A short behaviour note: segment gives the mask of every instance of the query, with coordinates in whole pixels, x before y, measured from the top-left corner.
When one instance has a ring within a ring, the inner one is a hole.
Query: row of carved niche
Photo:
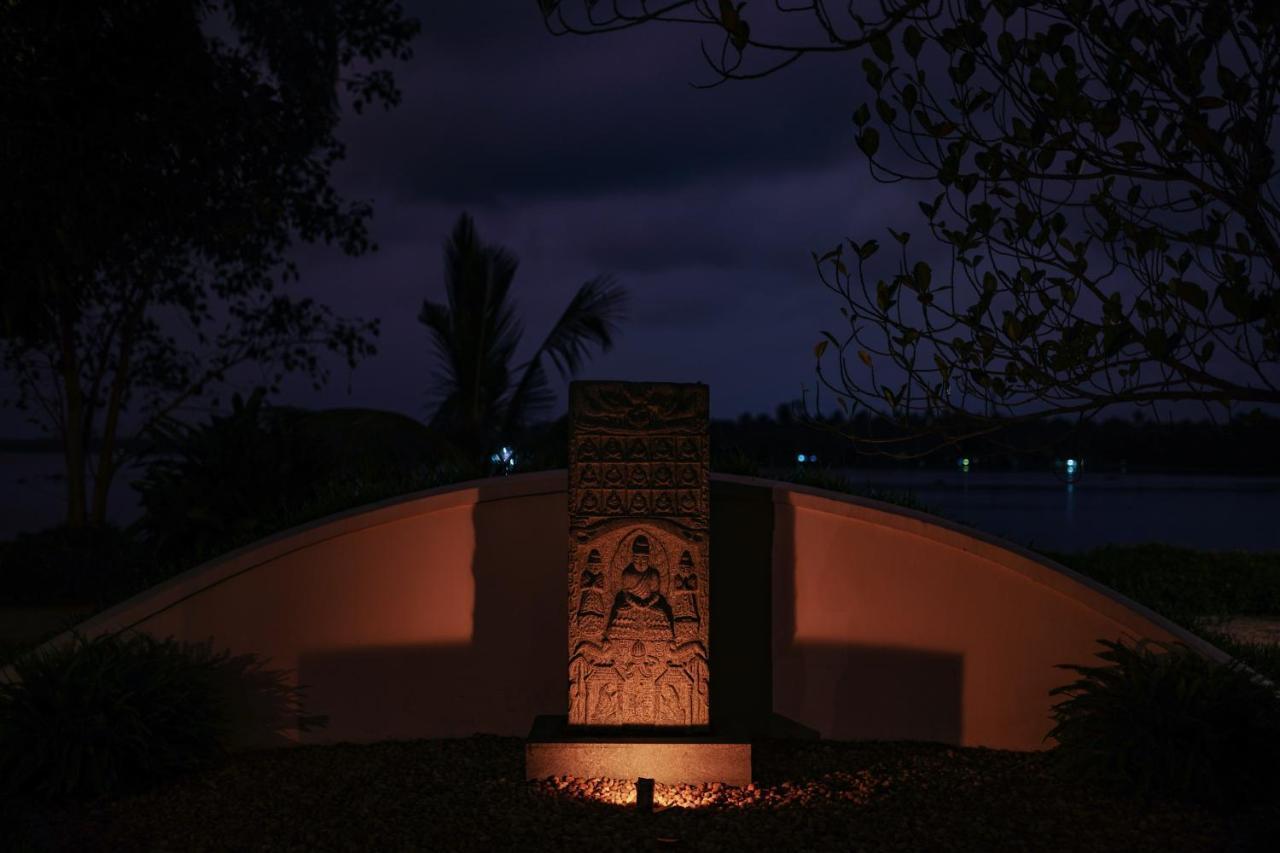
[[[578,461],[631,459],[636,460],[670,460],[679,459],[696,461],[702,458],[705,438],[688,436],[678,438],[673,436],[630,437],[595,437],[582,437],[575,440],[573,450]]]
[[[603,490],[583,490],[576,508],[578,512],[589,513],[625,511],[635,515],[650,513],[693,513],[701,507],[699,490],[681,490],[677,493],[672,490],[630,490],[625,500],[617,490],[609,491],[606,496]]]
[[[650,486],[659,487],[679,486],[685,488],[699,487],[706,473],[702,465],[696,464],[644,463],[608,463],[601,465],[590,463],[581,463],[573,467],[575,485],[586,487],[629,487],[642,488]]]

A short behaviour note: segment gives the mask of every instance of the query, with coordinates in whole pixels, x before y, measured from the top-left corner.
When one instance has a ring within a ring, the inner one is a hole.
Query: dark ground
[[[797,742],[765,744],[757,748],[757,785],[750,788],[658,786],[658,803],[693,802],[699,807],[669,807],[649,816],[606,800],[630,797],[631,785],[559,781],[524,782],[522,740],[479,736],[462,739],[296,748],[238,755],[221,766],[150,791],[110,802],[52,809],[11,802],[6,805],[0,842],[19,850],[355,850],[545,850],[549,851],[748,850],[1184,851],[1271,850],[1280,826],[1280,804],[1228,815],[1176,804],[1134,800],[1053,776],[1047,754],[952,748],[938,744]]]

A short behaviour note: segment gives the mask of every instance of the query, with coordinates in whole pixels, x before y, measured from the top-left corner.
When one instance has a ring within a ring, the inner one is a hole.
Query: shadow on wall
[[[325,727],[328,721],[326,715],[310,713],[313,703],[309,700],[306,689],[295,686],[292,671],[268,669],[266,660],[255,654],[245,654],[226,658],[217,664],[213,672],[213,678],[227,716],[229,737],[226,746],[231,749],[256,749],[288,746],[296,742],[298,734]]]
[[[301,652],[298,659],[299,683],[309,685],[306,704],[330,717],[331,728],[301,740],[370,740],[484,733],[524,736],[535,715],[567,713],[566,582],[567,518],[563,492],[539,496],[530,511],[506,512],[503,500],[481,500],[472,509],[475,549],[470,571],[435,566],[433,576],[438,584],[474,584],[471,639],[443,643],[328,648]],[[960,743],[963,662],[959,655],[851,644],[794,642],[794,559],[781,560],[774,577],[775,553],[794,554],[789,539],[775,552],[775,534],[785,540],[793,533],[785,523],[775,525],[775,507],[771,488],[713,481],[711,529],[711,705],[713,722],[757,734],[780,734],[774,710],[828,737],[932,740]],[[438,590],[448,598],[468,598],[458,590]]]
[[[795,514],[777,506],[774,533],[775,570],[772,588],[772,624],[775,710],[817,730],[824,737],[836,739],[919,740],[961,745],[963,733],[964,658],[955,652],[827,641],[796,641],[796,574],[801,557],[795,543]],[[846,555],[851,571],[857,554]]]
[[[566,599],[564,565],[569,535],[563,493],[540,496],[532,512],[503,512],[505,500],[481,500],[472,508],[475,548],[469,578],[461,572],[434,571],[441,583],[473,583],[474,589],[470,642],[326,649],[302,652],[298,666],[300,684],[316,686],[308,691],[308,704],[329,716],[333,730],[327,739],[366,740],[422,737],[424,732],[440,737],[487,733],[524,736],[536,714],[565,714],[567,709]]]
[[[917,740],[960,745],[962,736],[963,659],[961,655],[888,647],[805,643],[791,645],[779,659],[778,690],[799,703],[789,711],[830,739]]]
[[[710,702],[713,724],[762,736],[771,732],[774,670],[771,649],[771,596],[773,517],[772,490],[732,483],[713,482],[711,496],[710,594],[711,598],[710,644]]]

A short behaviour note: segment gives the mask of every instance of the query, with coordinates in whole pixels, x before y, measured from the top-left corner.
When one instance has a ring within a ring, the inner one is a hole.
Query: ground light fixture
[[[655,783],[653,778],[639,777],[635,783],[636,807],[642,813],[653,813],[654,799]]]

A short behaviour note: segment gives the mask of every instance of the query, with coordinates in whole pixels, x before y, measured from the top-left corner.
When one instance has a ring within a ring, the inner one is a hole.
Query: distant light
[[[971,461],[969,457],[962,457],[959,461],[959,465],[962,471],[967,472],[970,470],[971,465]]]
[[[511,447],[503,446],[495,453],[491,455],[490,459],[491,463],[502,467],[509,471],[515,467],[517,463],[515,452]]]
[[[797,463],[804,463],[807,461],[807,457],[805,453],[801,453],[797,455]]]
[[[1066,461],[1066,468],[1068,472],[1074,472],[1077,468],[1077,460],[1073,458],[1068,458]]]
[[[809,457],[809,462],[817,463],[818,459],[818,458],[816,454],[810,454]]]

